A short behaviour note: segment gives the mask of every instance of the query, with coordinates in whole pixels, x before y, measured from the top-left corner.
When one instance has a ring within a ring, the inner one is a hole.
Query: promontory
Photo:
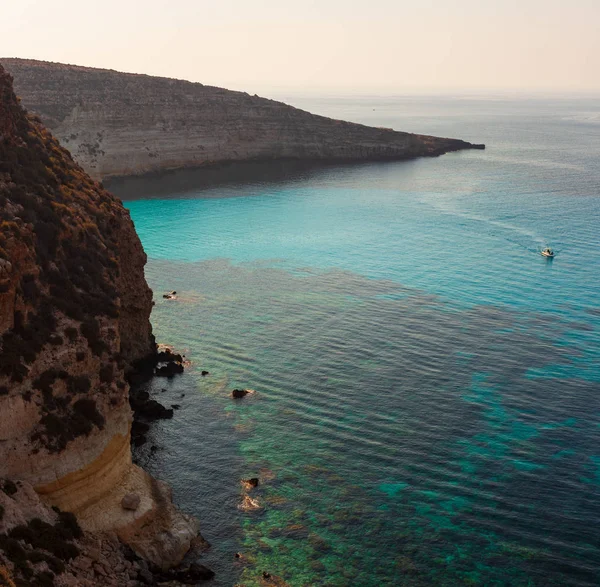
[[[412,134],[385,128],[376,128],[315,115],[280,102],[243,93],[186,81],[55,63],[18,59],[1,59],[4,66],[14,77],[15,91],[27,109],[40,116],[42,121],[71,153],[76,161],[95,179],[142,174],[172,169],[199,167],[222,162],[284,159],[327,162],[382,160],[399,160],[423,156],[435,156],[453,151],[485,147],[460,140]]]

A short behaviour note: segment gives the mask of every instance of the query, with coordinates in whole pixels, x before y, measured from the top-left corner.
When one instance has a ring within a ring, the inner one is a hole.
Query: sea
[[[591,586],[600,584],[600,100],[591,96],[451,95],[430,96],[318,96],[288,94],[284,101],[312,112],[361,123],[485,143],[488,148],[408,161],[329,166],[283,163],[252,163],[109,182],[129,210],[148,256],[146,277],[154,292],[153,327],[157,340],[184,354],[190,365],[182,376],[151,381],[149,390],[162,404],[175,407],[173,419],[156,423],[134,458],[172,486],[175,503],[200,519],[202,535],[213,545],[199,560],[216,572],[213,586],[262,585],[264,572],[295,586]],[[240,401],[231,398],[234,387],[255,390]],[[256,476],[259,487],[247,491],[239,480]],[[547,245],[557,253],[550,261],[539,254]],[[257,509],[243,508],[247,494]],[[174,301],[161,297],[175,289]]]

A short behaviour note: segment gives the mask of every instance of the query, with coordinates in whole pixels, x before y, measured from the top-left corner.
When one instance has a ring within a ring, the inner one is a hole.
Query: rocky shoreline
[[[34,115],[27,115],[13,92],[11,78],[0,65],[0,372],[0,585],[24,587],[126,586],[195,584],[212,579],[215,573],[196,561],[209,545],[199,534],[199,521],[174,507],[170,488],[133,463],[132,449],[145,445],[153,421],[172,418],[179,405],[164,406],[147,391],[145,383],[156,377],[174,378],[185,371],[186,358],[167,347],[156,347],[150,320],[152,293],[144,278],[145,254],[127,211],[102,185],[93,181]],[[96,177],[210,165],[223,161],[296,160],[329,162],[396,160],[482,147],[462,141],[371,128],[310,114],[274,101],[185,82],[35,62],[9,61],[20,77],[26,104],[32,99],[35,108],[74,152],[75,158]],[[264,478],[242,479],[241,511],[263,509],[255,491]],[[138,120],[127,105],[132,91],[150,101],[134,108],[150,117]],[[92,94],[99,78],[110,90],[100,109]],[[191,98],[165,110],[163,96],[176,96],[185,89]],[[264,571],[258,582],[265,586],[285,586],[284,580]],[[74,104],[68,91],[81,82],[86,98]],[[230,393],[233,401],[242,401],[255,390],[235,388]],[[138,148],[140,136],[142,144],[164,144],[164,152]],[[104,105],[114,114],[114,127],[106,124]],[[180,142],[182,119],[193,128]],[[22,83],[34,83],[37,103]],[[155,136],[155,116],[167,121]],[[100,114],[96,119],[85,110],[89,106]],[[178,299],[175,291],[162,296],[168,300]]]
[[[189,551],[206,544],[199,536],[199,521],[174,507],[170,488],[132,462],[130,383],[146,364],[159,365],[159,375],[170,375],[184,368],[173,357],[157,353],[151,326],[152,293],[144,278],[145,254],[127,211],[118,200],[86,174],[36,118],[25,113],[13,91],[11,78],[0,65],[0,332],[0,579],[4,584],[28,587],[156,584],[160,581],[194,582],[211,572],[198,566],[180,567]],[[172,414],[168,409],[134,397],[137,409]]]

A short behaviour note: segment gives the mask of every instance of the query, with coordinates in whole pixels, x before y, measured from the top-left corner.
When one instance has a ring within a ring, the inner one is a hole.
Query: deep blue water
[[[291,585],[595,585],[600,583],[600,101],[588,99],[338,98],[318,99],[288,95],[287,100],[312,111],[375,125],[486,142],[487,149],[406,162],[291,170],[259,165],[253,172],[224,169],[226,180],[198,182],[199,175],[172,174],[162,181],[113,183],[116,194],[138,196],[126,201],[149,258],[146,274],[157,300],[152,319],[158,340],[184,350],[193,365],[181,378],[151,384],[160,401],[181,405],[174,420],[158,424],[152,433],[158,452],[141,451],[137,458],[173,485],[176,502],[199,517],[213,548],[203,561],[218,572],[217,585],[257,584],[263,570],[282,576]],[[260,476],[263,483],[252,494],[263,508],[253,513],[240,510],[243,476]],[[228,394],[236,386],[254,388],[257,393],[235,404]],[[537,251],[547,243],[559,253],[553,261],[544,260]],[[162,300],[161,292],[177,289],[178,301]],[[234,563],[234,552],[243,552],[246,563]]]

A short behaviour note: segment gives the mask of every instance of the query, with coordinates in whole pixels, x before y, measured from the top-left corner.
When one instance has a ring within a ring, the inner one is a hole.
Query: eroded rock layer
[[[374,128],[314,115],[279,102],[242,93],[185,81],[31,60],[3,59],[4,66],[15,76],[15,87],[25,106],[41,116],[42,120],[71,152],[76,160],[95,178],[129,175],[229,161],[291,159],[326,161],[390,160],[421,156],[435,156],[451,151],[484,146],[471,144],[464,141],[398,132],[390,129]]]
[[[0,478],[19,480],[32,485],[45,502],[76,514],[85,530],[117,531],[134,549],[162,568],[178,562],[197,532],[197,522],[175,511],[167,489],[131,462],[130,437],[131,415],[125,374],[137,362],[156,352],[149,319],[153,297],[143,275],[146,257],[127,211],[119,201],[92,180],[35,117],[27,116],[12,91],[11,78],[0,66]],[[122,509],[121,499],[132,492],[141,498],[136,511]]]

